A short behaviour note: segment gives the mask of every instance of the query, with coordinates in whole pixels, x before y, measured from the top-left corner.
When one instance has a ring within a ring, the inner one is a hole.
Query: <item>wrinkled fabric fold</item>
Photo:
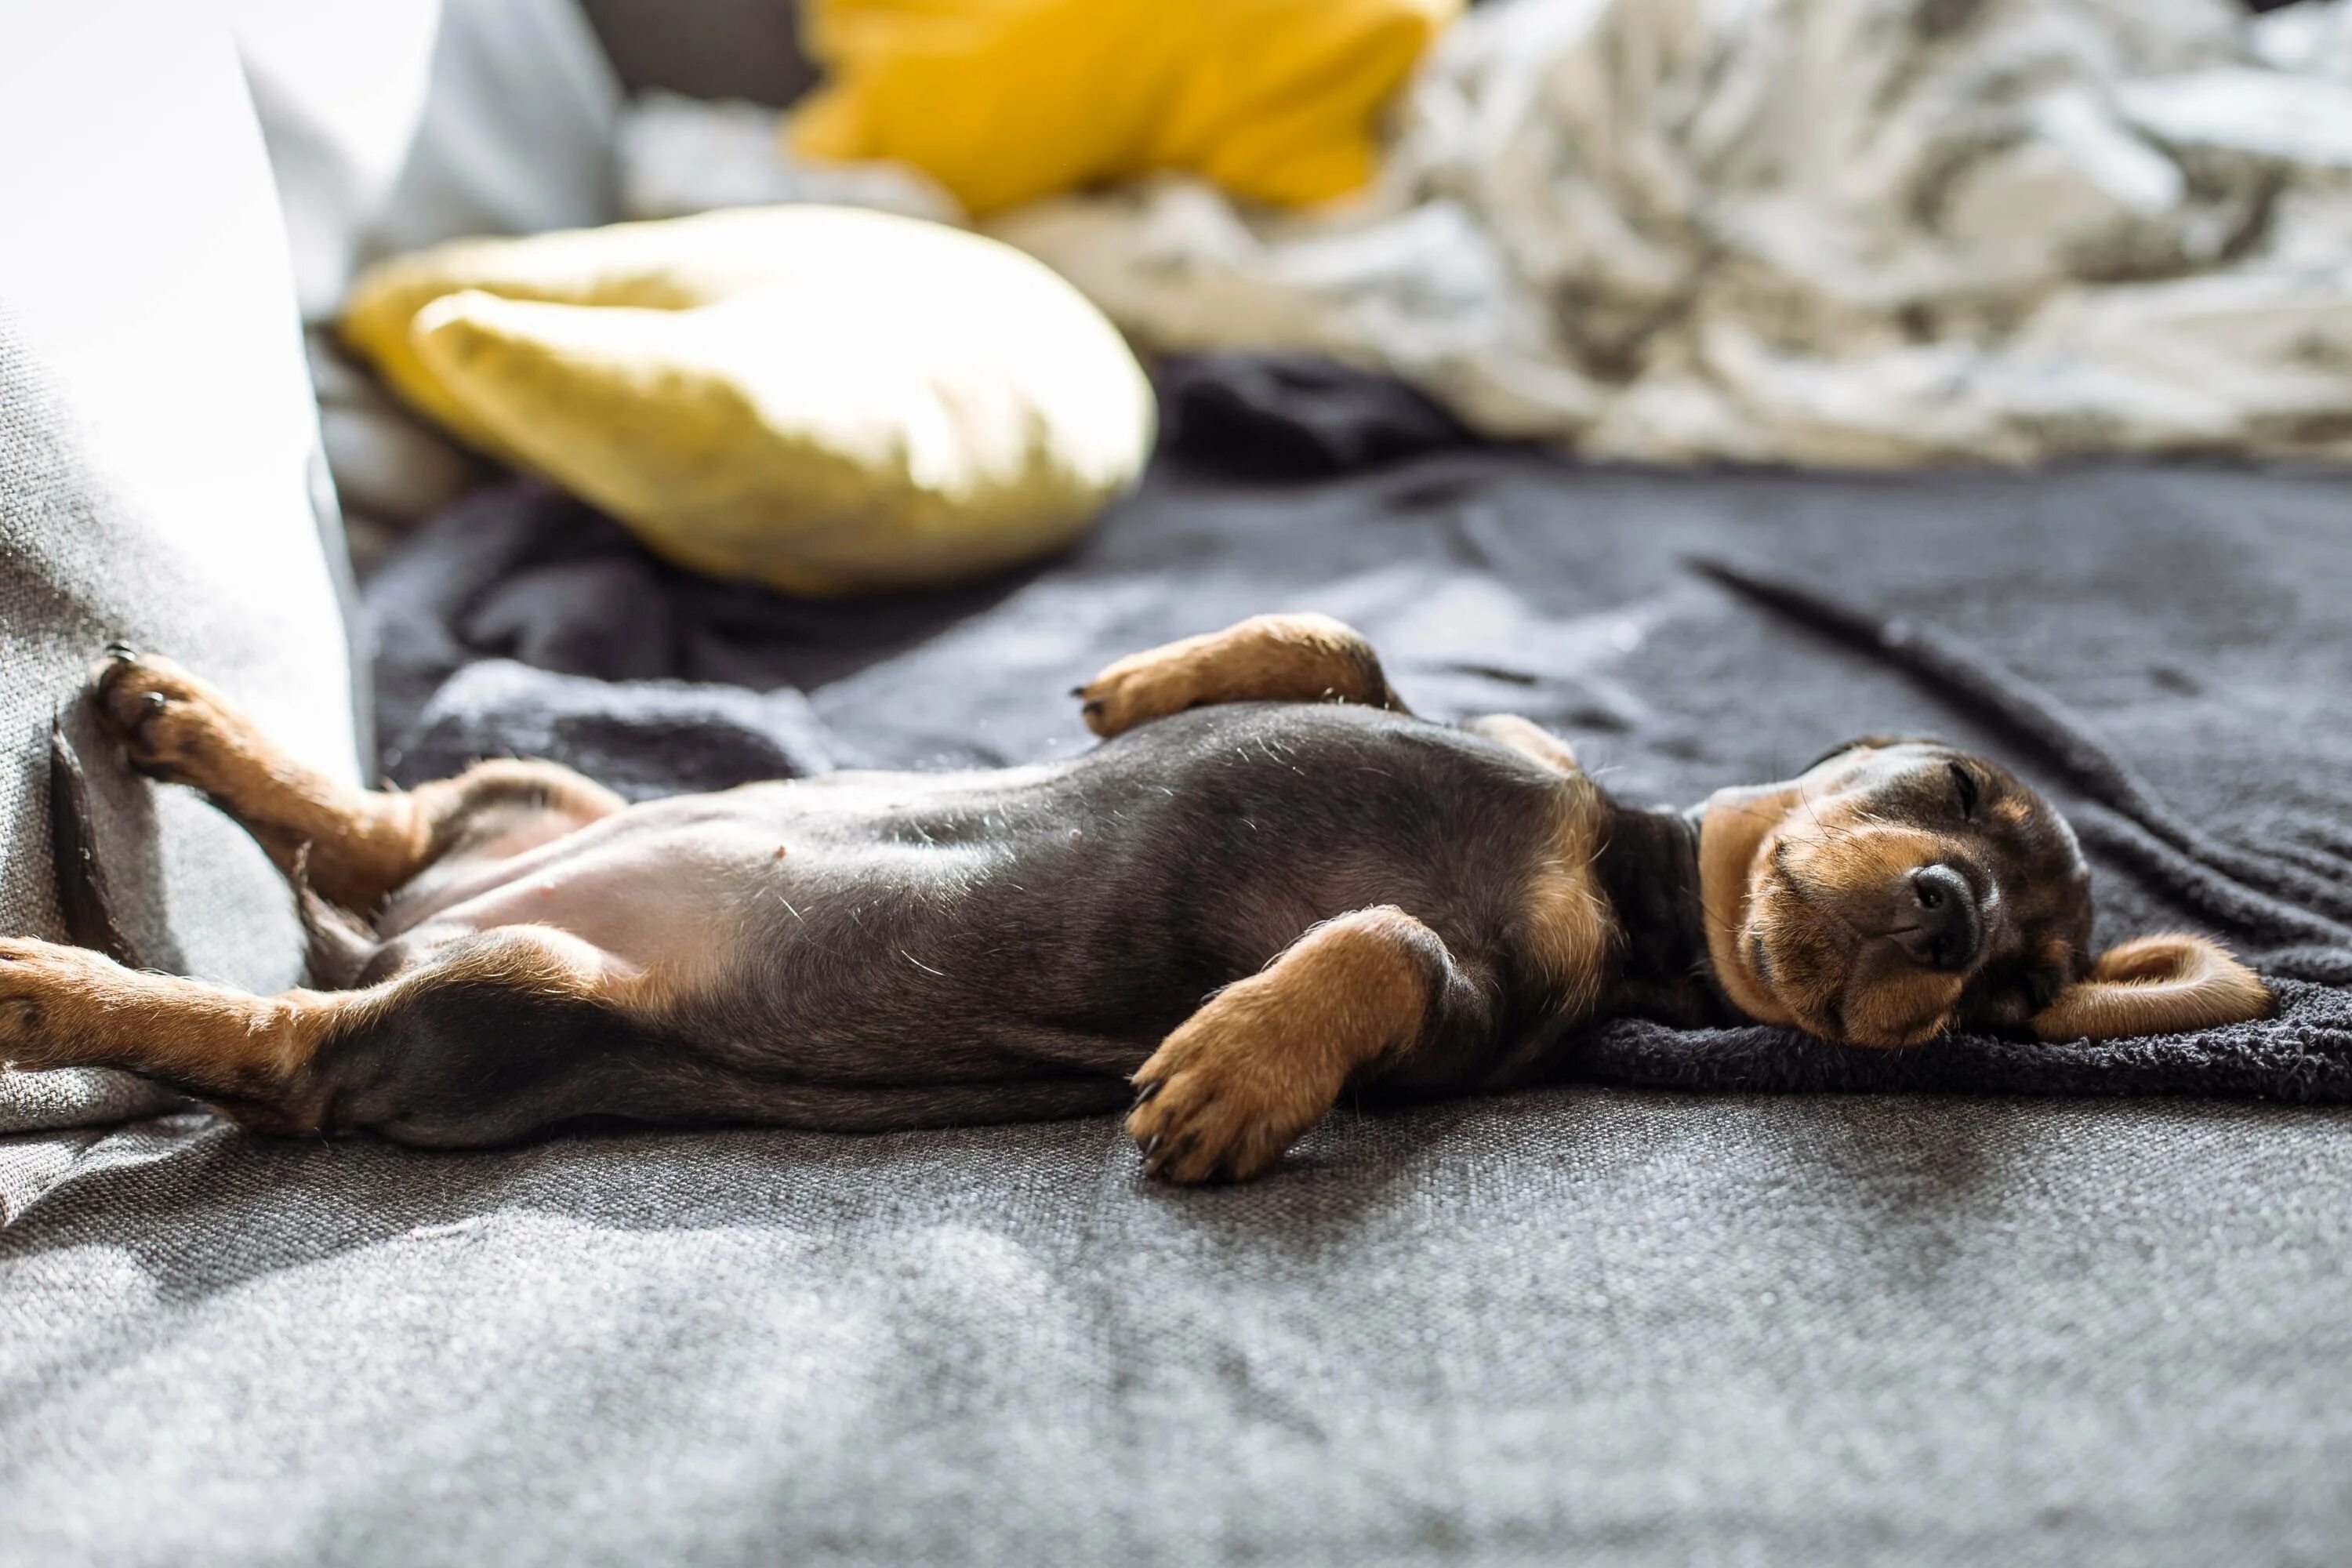
[[[1050,200],[999,216],[990,226],[1073,279],[1139,342],[1162,351],[1314,350],[1405,378],[1486,435],[1564,443],[1591,458],[1667,463],[1738,460],[1883,468],[2126,453],[2352,457],[2344,410],[2352,377],[2352,22],[2342,6],[2303,5],[2258,20],[2219,0],[1983,0],[1932,5],[1869,0],[1516,0],[1475,8],[1446,34],[1394,113],[1381,181],[1359,200],[1301,215],[1251,207],[1197,180],[1174,178]]]

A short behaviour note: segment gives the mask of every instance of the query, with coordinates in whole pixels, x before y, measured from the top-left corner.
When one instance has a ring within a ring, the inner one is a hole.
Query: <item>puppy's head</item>
[[[1702,816],[1701,872],[1709,947],[1719,982],[1737,1005],[1762,1021],[1793,1024],[1831,1040],[1890,1048],[1920,1043],[1948,1027],[2035,1034],[2053,1039],[2176,1031],[2263,1016],[2270,998],[2257,977],[2208,940],[2186,936],[2143,938],[2094,956],[2089,870],[2071,829],[2045,801],[2001,767],[1932,742],[1871,739],[1842,748],[1789,784],[1717,792]]]

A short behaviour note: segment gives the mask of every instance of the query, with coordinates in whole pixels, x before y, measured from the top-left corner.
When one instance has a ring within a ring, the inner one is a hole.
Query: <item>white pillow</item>
[[[622,90],[592,31],[572,0],[226,0],[280,194],[306,320],[331,321],[357,269],[378,258],[461,237],[595,226],[618,216],[614,142]]]
[[[599,43],[572,0],[226,0],[283,206],[303,314],[311,323],[331,322],[357,270],[377,258],[458,237],[590,226],[616,217],[615,133],[622,92]],[[319,331],[310,344],[329,466],[359,541],[374,541],[443,507],[480,479],[480,470],[426,425],[412,418],[341,360],[330,333]]]

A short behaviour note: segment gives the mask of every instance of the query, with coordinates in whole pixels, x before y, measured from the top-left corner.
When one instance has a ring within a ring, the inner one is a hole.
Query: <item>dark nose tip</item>
[[[1918,868],[1909,874],[1909,906],[1892,934],[1895,942],[1912,960],[1935,970],[1963,971],[1977,958],[1982,939],[1981,916],[1973,889],[1957,869],[1939,863]]]

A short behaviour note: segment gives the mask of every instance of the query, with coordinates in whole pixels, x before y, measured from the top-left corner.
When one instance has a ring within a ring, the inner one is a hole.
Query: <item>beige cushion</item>
[[[362,279],[345,312],[343,333],[409,401],[476,446],[536,469],[626,521],[655,549],[693,568],[800,592],[837,593],[932,584],[1001,567],[1066,542],[1141,471],[1156,424],[1149,383],[1115,328],[1060,278],[1017,251],[956,228],[861,210],[790,205],[441,247],[380,266]]]

